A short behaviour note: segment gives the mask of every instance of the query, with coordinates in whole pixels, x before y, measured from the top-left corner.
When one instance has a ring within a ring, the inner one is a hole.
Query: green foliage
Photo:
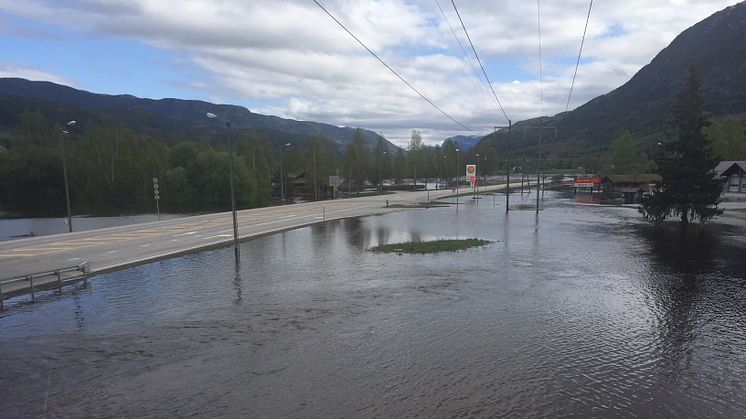
[[[740,120],[733,118],[727,118],[720,123],[715,122],[703,129],[706,136],[712,143],[714,155],[720,160],[746,160],[746,134],[744,126]]]
[[[705,116],[700,81],[696,71],[692,68],[687,87],[680,94],[674,107],[673,116],[673,123],[675,130],[675,137],[661,146],[661,150],[656,159],[659,173],[663,179],[658,190],[643,199],[640,211],[646,218],[658,223],[670,216],[680,217],[684,229],[691,220],[706,221],[722,212],[717,206],[722,184],[715,178],[714,169],[717,163],[714,157],[710,142],[702,130],[710,124]]]
[[[464,250],[469,248],[489,245],[490,241],[472,238],[473,239],[449,240],[439,240],[422,242],[420,241],[382,245],[369,249],[374,252],[385,253],[413,253],[422,254]]]
[[[637,148],[637,142],[634,140],[629,132],[626,132],[614,142],[609,171],[612,174],[633,174],[641,172],[640,157]]]

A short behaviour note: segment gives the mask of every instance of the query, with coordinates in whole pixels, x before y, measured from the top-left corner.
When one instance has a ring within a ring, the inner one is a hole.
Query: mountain
[[[0,78],[0,127],[10,130],[17,125],[21,114],[26,111],[41,110],[52,123],[60,123],[74,119],[84,124],[91,120],[96,121],[106,118],[113,118],[135,131],[157,135],[173,142],[183,138],[194,139],[206,136],[213,139],[221,134],[222,124],[207,119],[206,113],[211,112],[231,121],[233,130],[254,130],[265,137],[273,146],[278,147],[290,140],[302,146],[309,143],[314,135],[323,134],[341,148],[353,141],[357,129],[307,121],[300,121],[255,113],[244,107],[232,105],[221,105],[195,100],[165,99],[156,100],[139,98],[131,95],[110,95],[93,93],[49,82],[33,81],[17,78]],[[375,147],[379,135],[369,130],[362,130],[370,149]],[[389,142],[388,147],[397,148]]]
[[[467,136],[459,135],[444,139],[442,146],[444,146],[449,141],[453,141],[462,152],[466,153],[477,145],[483,137],[475,135]]]
[[[626,131],[642,141],[642,147],[649,149],[664,137],[674,100],[683,87],[691,66],[695,67],[702,80],[706,109],[718,117],[732,116],[746,120],[746,28],[746,2],[741,2],[716,13],[681,33],[647,65],[640,70],[625,84],[607,94],[595,98],[572,111],[556,115],[523,121],[513,125],[514,146],[519,146],[525,134],[524,152],[533,152],[536,147],[538,132],[537,126],[556,127],[557,145],[554,150],[544,150],[561,159],[584,153],[598,153],[609,149],[612,142]],[[492,134],[485,137],[485,141],[490,141],[499,149],[503,149],[505,136]],[[554,128],[544,130],[544,141],[554,140]]]

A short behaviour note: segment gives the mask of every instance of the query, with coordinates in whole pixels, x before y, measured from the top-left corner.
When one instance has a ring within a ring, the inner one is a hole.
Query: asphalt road
[[[162,221],[0,242],[0,280],[19,276],[68,267],[87,261],[93,274],[114,270],[124,267],[213,247],[229,245],[233,240],[232,218],[230,211]],[[242,240],[331,220],[370,215],[402,210],[402,208],[386,208],[386,199],[392,205],[411,204],[427,201],[428,194],[424,191],[418,191],[359,198],[303,203],[238,211],[239,236]],[[451,190],[430,191],[430,199],[435,199],[452,195]],[[483,188],[479,190],[502,189],[501,185]]]

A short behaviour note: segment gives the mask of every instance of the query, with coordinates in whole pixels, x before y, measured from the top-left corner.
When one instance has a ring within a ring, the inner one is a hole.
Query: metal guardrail
[[[4,300],[15,296],[31,293],[32,301],[35,299],[35,291],[57,288],[61,291],[62,286],[82,280],[87,284],[87,277],[90,272],[89,262],[85,261],[77,265],[63,268],[55,270],[24,275],[6,279],[0,280],[0,310],[4,310]],[[65,275],[70,273],[74,275]]]

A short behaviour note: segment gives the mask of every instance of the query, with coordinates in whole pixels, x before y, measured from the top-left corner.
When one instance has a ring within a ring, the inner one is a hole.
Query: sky
[[[542,115],[552,115],[565,111],[589,5],[587,0],[502,1],[453,0],[505,113],[497,105],[450,0],[318,0],[326,9],[415,88],[459,123],[454,122],[417,95],[361,46],[311,0],[0,0],[0,76],[51,81],[98,93],[127,94],[156,99],[170,97],[240,105],[258,113],[374,130],[398,145],[406,145],[413,129],[420,130],[426,143],[435,144],[452,135],[482,135],[507,122],[506,116],[514,122]],[[582,57],[569,106],[570,110],[625,83],[683,30],[738,1],[728,0],[596,0],[593,5]],[[541,27],[541,61],[539,51],[539,22]]]

